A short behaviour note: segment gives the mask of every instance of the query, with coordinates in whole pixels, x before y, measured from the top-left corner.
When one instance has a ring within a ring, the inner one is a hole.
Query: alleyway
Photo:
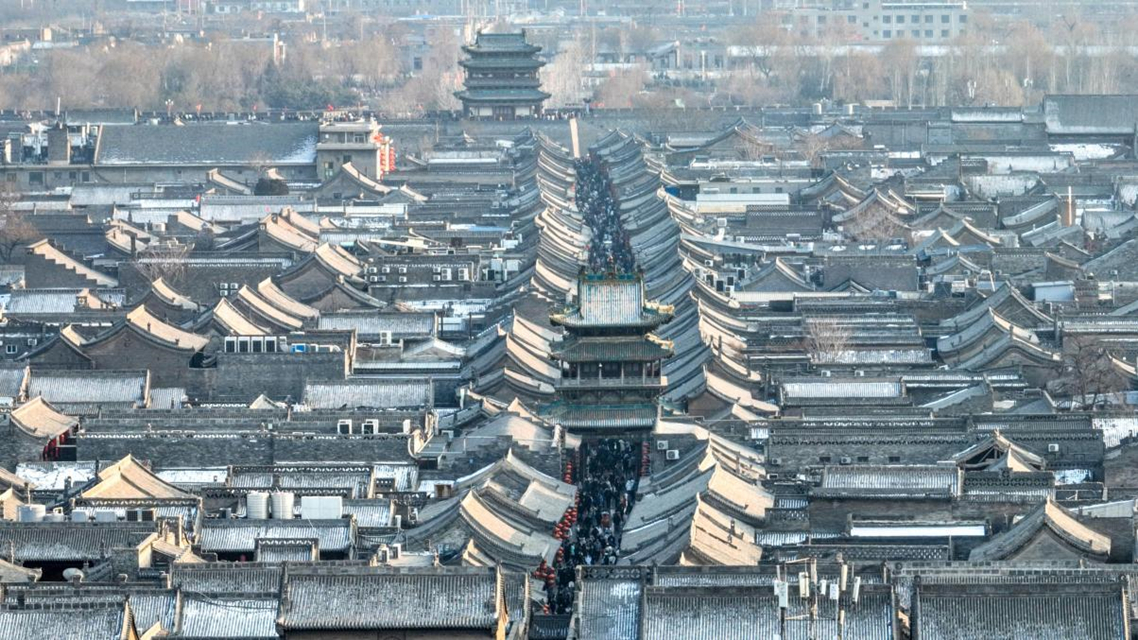
[[[636,260],[627,234],[622,227],[619,209],[614,199],[613,188],[608,176],[595,160],[583,159],[576,162],[577,177],[576,198],[578,209],[594,233],[589,249],[589,269],[595,272],[599,271],[614,270],[619,273],[630,273],[636,269]]]
[[[646,443],[627,439],[609,438],[581,444],[574,461],[567,463],[563,480],[578,485],[576,506],[568,511],[565,518],[553,534],[563,540],[552,567],[540,567],[535,577],[544,577],[549,613],[566,614],[571,612],[575,593],[575,570],[578,565],[617,565],[623,526],[634,503],[641,476],[646,473],[648,466]]]

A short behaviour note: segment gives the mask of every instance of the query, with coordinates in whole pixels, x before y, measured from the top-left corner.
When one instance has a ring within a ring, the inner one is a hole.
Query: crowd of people
[[[592,159],[581,159],[576,162],[576,203],[579,211],[592,231],[592,237],[589,248],[589,269],[595,272],[610,270],[623,273],[635,271],[636,261],[629,237],[622,225],[619,208],[614,198],[612,184],[600,163]]]
[[[643,461],[641,443],[617,438],[612,438],[584,444],[579,448],[576,464],[570,467],[576,470],[574,480],[578,487],[576,513],[576,520],[569,528],[553,565],[554,579],[546,583],[546,595],[550,613],[562,614],[571,612],[575,593],[575,570],[578,565],[612,565],[617,563],[623,527],[634,503]]]

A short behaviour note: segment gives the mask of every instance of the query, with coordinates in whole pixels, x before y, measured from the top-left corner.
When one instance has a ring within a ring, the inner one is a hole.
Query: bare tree
[[[908,234],[908,230],[902,221],[897,218],[887,207],[879,202],[871,204],[860,211],[850,220],[844,224],[844,233],[853,239],[859,241],[876,242],[885,241],[904,236]]]
[[[16,206],[20,196],[6,184],[0,187],[0,262],[9,263],[17,248],[28,244],[40,236],[27,217],[25,213]]]
[[[1049,385],[1052,391],[1070,396],[1072,400],[1071,406],[1073,410],[1097,410],[1104,407],[1111,397],[1126,390],[1128,386],[1128,381],[1124,374],[1115,366],[1111,350],[1100,340],[1087,336],[1064,337],[1062,346],[1063,360],[1063,367],[1061,376]]]
[[[579,35],[558,52],[552,63],[543,69],[541,73],[543,88],[551,94],[550,105],[556,107],[581,104],[586,96],[584,85],[584,72],[587,61],[586,44],[583,36]]]
[[[848,350],[851,333],[849,327],[836,318],[822,318],[805,319],[806,334],[806,348],[811,357],[811,361],[817,364],[831,364],[840,363],[843,356]]]
[[[190,245],[174,243],[164,244],[154,243],[140,251],[136,257],[135,268],[151,282],[161,279],[170,285],[175,287],[183,282],[187,272],[186,260],[192,249]]]

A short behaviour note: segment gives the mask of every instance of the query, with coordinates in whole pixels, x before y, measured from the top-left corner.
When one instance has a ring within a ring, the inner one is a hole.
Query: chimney
[[[52,165],[65,165],[70,163],[71,147],[68,132],[65,125],[59,123],[47,132],[48,150],[48,162]]]
[[[1073,194],[1073,189],[1069,184],[1068,188],[1067,203],[1067,207],[1064,220],[1062,226],[1067,227],[1075,226],[1075,214]]]

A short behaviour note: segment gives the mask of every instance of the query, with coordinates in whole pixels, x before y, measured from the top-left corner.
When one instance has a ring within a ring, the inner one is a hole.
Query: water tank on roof
[[[39,504],[19,505],[17,512],[18,522],[42,522],[46,513],[46,506]]]
[[[66,517],[62,510],[57,508],[52,511],[44,514],[43,522],[61,523],[66,521]]]
[[[83,523],[92,520],[93,513],[90,509],[82,508],[77,508],[72,511],[71,516],[71,522]]]
[[[264,520],[269,518],[269,494],[266,492],[250,492],[247,496],[246,513],[248,519]]]
[[[294,514],[295,496],[292,492],[273,492],[271,495],[272,519],[292,519]]]
[[[342,496],[302,496],[301,501],[301,514],[303,518],[311,520],[329,520],[342,518],[343,512]]]

